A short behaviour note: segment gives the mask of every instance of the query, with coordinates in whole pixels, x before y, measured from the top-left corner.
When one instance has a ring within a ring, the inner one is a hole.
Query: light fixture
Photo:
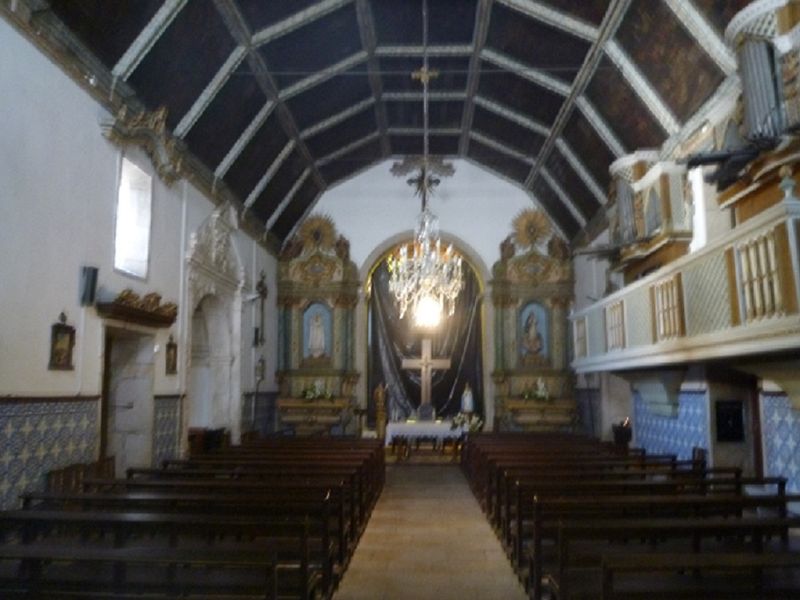
[[[387,259],[390,274],[389,289],[394,294],[402,319],[410,306],[417,326],[430,328],[438,325],[445,310],[452,316],[455,306],[455,301],[463,285],[461,257],[453,250],[452,244],[443,249],[439,235],[438,219],[428,208],[428,195],[441,180],[432,176],[432,172],[450,176],[453,171],[452,165],[429,160],[428,121],[428,85],[431,78],[437,75],[428,68],[427,42],[428,34],[427,0],[423,0],[423,67],[411,75],[423,84],[423,154],[421,162],[409,159],[392,166],[393,174],[407,174],[411,167],[419,170],[418,175],[408,180],[421,198],[421,209],[413,242],[402,246]]]

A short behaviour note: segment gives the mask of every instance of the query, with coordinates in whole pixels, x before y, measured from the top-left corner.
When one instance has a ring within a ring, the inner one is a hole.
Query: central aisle
[[[455,466],[388,465],[386,484],[334,600],[525,600],[526,596],[488,523],[459,468]]]

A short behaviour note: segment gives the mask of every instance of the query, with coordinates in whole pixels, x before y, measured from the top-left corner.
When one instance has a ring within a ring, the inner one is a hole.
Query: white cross
[[[432,347],[430,339],[423,339],[422,344],[422,357],[413,359],[403,359],[401,368],[411,370],[420,370],[421,394],[421,406],[431,403],[432,375],[432,370],[437,369],[442,370],[449,369],[451,365],[450,359],[442,358],[436,359],[432,358]]]

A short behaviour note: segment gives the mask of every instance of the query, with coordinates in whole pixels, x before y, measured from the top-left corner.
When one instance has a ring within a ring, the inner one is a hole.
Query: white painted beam
[[[568,96],[570,92],[571,87],[562,81],[551,76],[543,71],[534,68],[493,50],[484,48],[481,54],[481,58],[518,76],[562,96]]]
[[[301,186],[311,173],[311,168],[306,168],[288,192],[284,198],[270,216],[266,223],[265,229],[269,230],[291,201]]]
[[[541,123],[496,102],[496,101],[487,99],[481,96],[476,96],[474,99],[475,104],[493,113],[517,124],[536,133],[546,137],[550,132],[549,128]]]
[[[556,10],[545,4],[531,0],[495,0],[498,2],[541,22],[586,40],[593,42],[598,36],[598,29],[564,12]]]
[[[471,131],[469,137],[497,151],[516,159],[529,165],[533,165],[535,161],[533,158],[518,151],[506,145],[501,142],[484,135],[476,131]]]
[[[243,46],[237,46],[233,51],[194,103],[175,128],[174,133],[176,137],[183,138],[199,118],[242,61],[247,56],[247,48]]]
[[[697,9],[690,0],[663,0],[681,22],[686,29],[694,38],[698,46],[708,54],[726,75],[731,75],[737,71],[737,61],[733,52]]]
[[[629,83],[643,103],[656,119],[669,136],[680,130],[681,126],[678,120],[667,105],[623,49],[613,40],[609,40],[605,48],[607,55],[617,65],[623,76]]]
[[[584,95],[576,100],[576,105],[598,134],[616,157],[620,157],[626,154],[627,152],[623,145],[598,112]]]
[[[244,203],[245,210],[249,209],[266,187],[269,182],[280,167],[295,147],[296,143],[295,140],[290,140],[271,164],[268,169],[250,193]]]
[[[158,40],[186,4],[188,0],[166,0],[136,38],[112,69],[112,76],[126,81],[144,57]]]
[[[223,177],[227,171],[269,116],[277,105],[271,101],[267,101],[235,143],[217,167],[214,173],[217,178]]]
[[[574,204],[569,196],[544,166],[540,166],[539,173],[550,187],[553,190],[580,225],[582,227],[586,225],[586,220]]]
[[[307,90],[326,81],[331,78],[367,60],[368,56],[366,52],[362,50],[338,62],[299,81],[280,91],[280,99],[283,101]]]
[[[360,102],[307,128],[300,133],[301,138],[306,139],[315,135],[341,122],[373,105],[375,101],[374,97],[370,97]]]
[[[334,11],[352,2],[354,0],[324,0],[296,13],[281,21],[252,34],[252,43],[253,47],[258,47],[276,39],[290,32],[306,25],[321,17]]]
[[[345,155],[351,151],[360,147],[379,137],[379,132],[373,132],[364,137],[349,144],[322,158],[316,162],[316,166],[322,166],[333,161],[340,157]]]
[[[607,195],[600,187],[593,177],[588,171],[582,162],[572,150],[568,144],[563,138],[556,139],[556,146],[560,152],[590,191],[600,203],[602,205],[607,202]]]

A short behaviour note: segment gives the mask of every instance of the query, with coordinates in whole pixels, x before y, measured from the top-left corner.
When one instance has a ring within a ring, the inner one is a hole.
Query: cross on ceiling
[[[408,359],[403,359],[402,364],[402,369],[413,370],[420,370],[421,394],[421,402],[420,407],[431,404],[432,374],[432,370],[445,370],[450,368],[451,362],[449,358],[440,358],[436,359],[432,358],[432,347],[431,340],[427,338],[422,340],[422,354],[420,358]]]

